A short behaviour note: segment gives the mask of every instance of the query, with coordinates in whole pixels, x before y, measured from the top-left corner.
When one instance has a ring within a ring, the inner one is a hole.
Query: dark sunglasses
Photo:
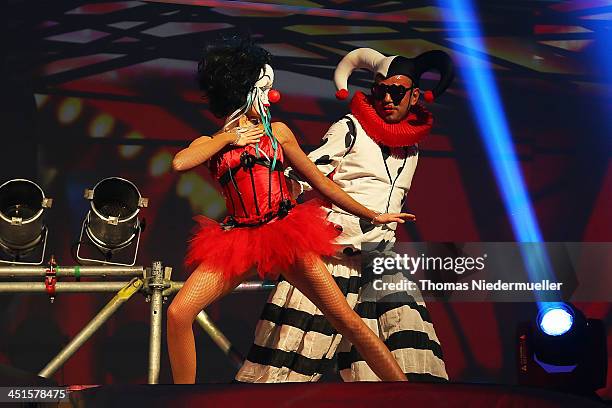
[[[403,86],[399,85],[388,85],[379,83],[372,85],[371,90],[372,96],[377,100],[384,100],[386,93],[390,95],[394,105],[398,105],[404,97],[408,91],[410,91],[414,88],[407,88]]]

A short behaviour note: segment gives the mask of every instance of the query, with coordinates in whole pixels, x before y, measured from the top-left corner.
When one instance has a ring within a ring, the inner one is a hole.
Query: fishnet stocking
[[[306,256],[299,263],[296,269],[283,274],[287,281],[303,293],[319,308],[334,327],[353,344],[379,378],[384,381],[407,381],[406,377],[391,353],[379,337],[372,332],[365,324],[355,311],[350,308],[345,298],[321,259],[315,256]]]
[[[255,271],[248,271],[242,276],[238,276],[229,281],[224,279],[222,274],[211,271],[200,265],[189,277],[175,297],[167,310],[167,343],[174,383],[179,384],[195,384],[196,372],[196,354],[195,343],[192,325],[198,313],[219,298],[230,292],[240,283],[248,278]]]

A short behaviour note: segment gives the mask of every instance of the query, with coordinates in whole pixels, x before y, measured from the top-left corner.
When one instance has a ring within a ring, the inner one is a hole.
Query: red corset
[[[278,216],[284,216],[295,203],[291,197],[284,178],[283,153],[279,143],[278,148],[275,169],[271,169],[274,154],[269,137],[263,136],[259,144],[260,155],[256,156],[255,145],[250,145],[243,147],[229,147],[224,149],[212,158],[210,164],[211,172],[221,185],[226,204],[228,216],[223,223],[230,225],[256,225],[267,222]]]

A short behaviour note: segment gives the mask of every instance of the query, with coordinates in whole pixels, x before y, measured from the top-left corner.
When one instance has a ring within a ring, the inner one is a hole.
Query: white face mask
[[[264,113],[259,109],[260,105],[267,108],[270,104],[269,100],[268,93],[272,87],[274,79],[274,73],[272,67],[268,64],[266,64],[260,73],[260,78],[255,84],[254,88],[256,93],[254,102],[260,114]]]
[[[265,115],[265,108],[269,106],[270,104],[268,93],[272,88],[274,77],[274,73],[272,68],[269,64],[265,64],[264,68],[261,69],[259,77],[253,88],[249,93],[245,105],[238,109],[227,118],[225,125],[227,127],[238,119],[242,115],[248,111],[253,104],[260,115]]]

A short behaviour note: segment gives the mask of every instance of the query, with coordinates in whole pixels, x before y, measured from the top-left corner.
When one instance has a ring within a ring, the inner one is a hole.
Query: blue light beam
[[[439,4],[445,14],[445,22],[449,30],[459,42],[454,47],[458,53],[468,56],[460,68],[471,103],[471,107],[487,152],[488,159],[492,167],[517,241],[524,243],[540,243],[542,239],[539,228],[523,178],[510,133],[500,97],[490,68],[477,17],[471,0],[439,0]],[[521,249],[527,271],[532,282],[547,279],[554,281],[549,261],[543,245],[523,245]],[[543,306],[538,302],[539,309]]]

